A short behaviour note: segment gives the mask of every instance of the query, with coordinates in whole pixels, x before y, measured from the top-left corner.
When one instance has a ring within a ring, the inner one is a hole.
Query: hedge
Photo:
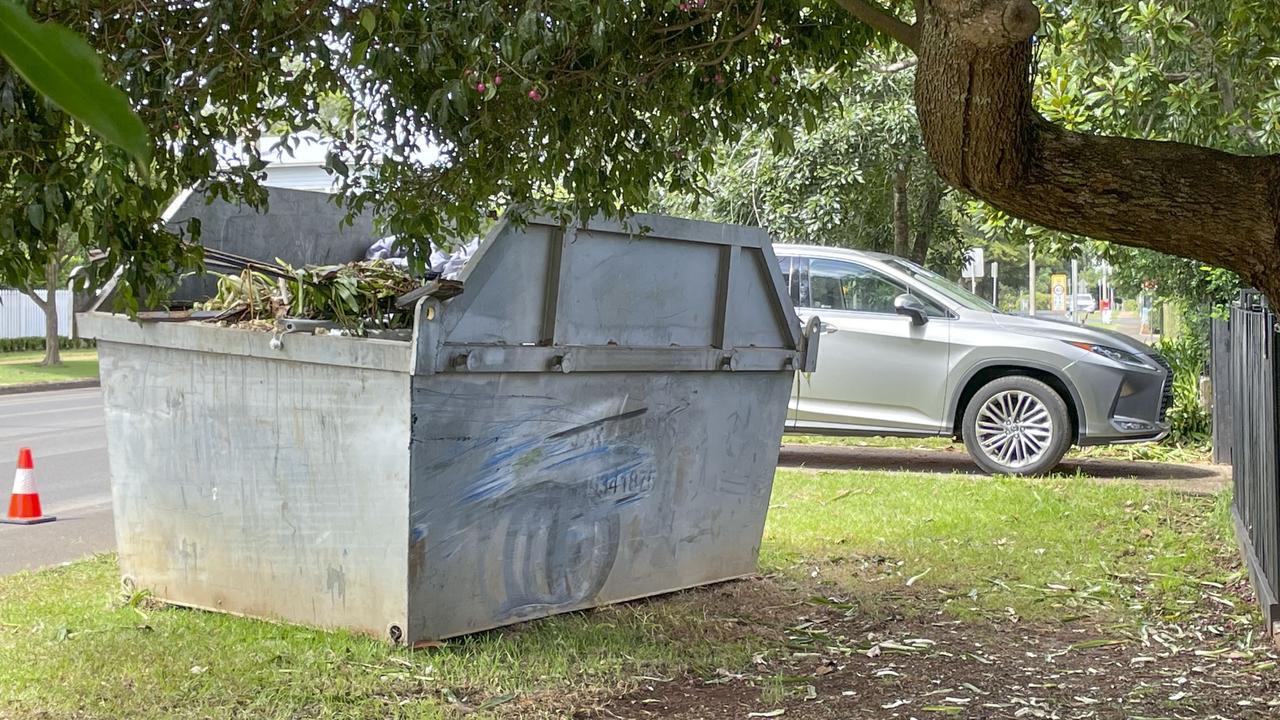
[[[20,338],[0,338],[0,353],[9,352],[20,352],[41,351],[45,350],[45,341],[43,337],[22,337]],[[61,337],[58,342],[61,349],[87,349],[96,347],[96,342],[91,339],[83,339],[73,340],[69,338]]]

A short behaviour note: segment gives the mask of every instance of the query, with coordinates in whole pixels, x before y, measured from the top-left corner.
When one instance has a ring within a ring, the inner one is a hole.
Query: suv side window
[[[856,263],[813,258],[809,264],[809,285],[811,301],[810,306],[817,309],[831,309],[870,313],[895,314],[894,301],[898,295],[911,292],[907,287],[865,266]],[[945,311],[926,298],[921,297],[930,316],[945,317]]]
[[[813,259],[810,264],[810,285],[813,307],[820,309],[831,309],[894,314],[893,300],[898,295],[904,293],[906,289],[864,266],[852,263],[819,259]]]
[[[788,290],[794,306],[800,306],[801,302],[800,290],[801,264],[800,260],[791,256],[782,256],[779,259],[784,285]]]

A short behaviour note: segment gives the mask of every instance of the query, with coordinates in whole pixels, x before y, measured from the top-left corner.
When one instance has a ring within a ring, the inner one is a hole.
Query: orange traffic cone
[[[7,517],[0,519],[0,523],[6,523],[28,525],[53,521],[56,517],[43,515],[35,482],[32,455],[29,448],[21,448],[19,454],[11,499]]]

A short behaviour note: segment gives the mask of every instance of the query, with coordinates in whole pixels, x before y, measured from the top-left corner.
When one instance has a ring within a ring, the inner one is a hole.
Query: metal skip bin
[[[566,228],[549,221],[498,224],[461,271],[462,295],[419,300],[412,342],[273,334],[194,323],[136,323],[121,315],[83,314],[82,327],[99,341],[119,557],[125,583],[172,603],[374,634],[412,645],[543,616],[667,592],[754,572],[794,371],[812,369],[817,350],[798,324],[766,234],[755,229],[642,215],[623,223],[595,221]]]

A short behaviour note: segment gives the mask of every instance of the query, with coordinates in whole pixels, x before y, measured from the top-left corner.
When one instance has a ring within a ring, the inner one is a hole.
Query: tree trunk
[[[946,188],[933,169],[929,167],[924,175],[920,211],[915,223],[916,229],[915,237],[911,250],[910,259],[920,265],[925,266],[934,232],[937,228],[942,201],[946,193]]]
[[[56,296],[60,275],[60,264],[56,258],[51,258],[47,264],[45,270],[46,292],[44,309],[45,321],[45,354],[41,364],[45,366],[61,366],[60,349],[58,330],[58,313]]]
[[[893,175],[892,202],[892,217],[894,233],[894,255],[901,257],[908,257],[910,253],[910,207],[908,189],[910,173],[910,158],[905,158],[895,165]]]
[[[1032,107],[1032,36],[1039,27],[1039,13],[1030,0],[925,0],[922,19],[906,33],[882,21],[878,27],[918,52],[915,98],[925,147],[944,180],[1018,217],[1052,229],[1188,257],[1233,270],[1276,301],[1280,301],[1280,156],[1241,156],[1185,144],[1098,136],[1068,131],[1045,120]],[[843,0],[842,5],[885,12],[881,6],[868,0]]]

